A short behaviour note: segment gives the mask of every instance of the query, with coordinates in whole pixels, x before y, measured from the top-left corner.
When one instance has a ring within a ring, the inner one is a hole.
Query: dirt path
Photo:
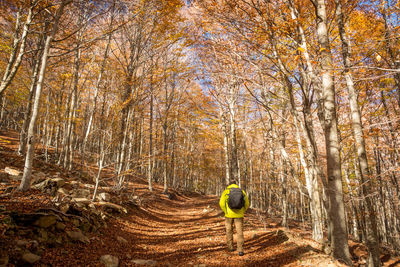
[[[129,209],[128,215],[122,218],[113,219],[108,223],[108,227],[92,235],[90,244],[67,244],[62,248],[56,248],[47,250],[43,258],[45,262],[56,266],[63,264],[70,266],[100,266],[98,259],[105,254],[110,254],[118,257],[120,261],[120,266],[137,266],[133,261],[138,259],[152,261],[158,266],[336,266],[328,256],[322,254],[311,246],[307,242],[302,245],[277,233],[278,228],[269,228],[259,221],[254,213],[248,212],[245,222],[245,254],[242,258],[235,252],[228,252],[226,248],[224,219],[220,215],[217,198],[196,196],[177,196],[177,200],[169,200],[162,194],[160,188],[152,195],[146,191],[144,183],[136,190],[142,194],[143,205]]]

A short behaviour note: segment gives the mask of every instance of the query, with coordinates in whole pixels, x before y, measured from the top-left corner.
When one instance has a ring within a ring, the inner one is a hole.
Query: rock
[[[58,188],[57,192],[60,194],[64,195],[68,195],[69,193],[66,189],[61,187],[62,188]]]
[[[208,211],[208,209],[204,208],[206,209],[203,209],[202,213],[207,213]]]
[[[80,227],[81,230],[85,232],[89,232],[91,227],[92,226],[88,223],[82,223],[82,225]]]
[[[79,230],[75,231],[66,231],[68,237],[74,241],[79,241],[83,243],[90,243],[90,240]]]
[[[45,248],[44,247],[40,247],[39,249],[38,247],[35,253],[36,254],[40,256],[42,256],[44,254],[45,250]]]
[[[119,263],[119,259],[117,257],[110,255],[104,255],[100,257],[100,262],[104,264],[107,267],[118,267]]]
[[[63,231],[65,229],[66,225],[65,224],[61,222],[57,222],[56,225],[56,229],[60,231]]]
[[[60,235],[55,238],[55,243],[59,244],[60,245],[64,244],[63,243],[62,235],[61,237]]]
[[[87,198],[72,198],[72,201],[78,203],[84,204],[87,205],[87,204],[92,203],[90,202],[92,201]]]
[[[64,204],[60,205],[59,210],[64,213],[67,213],[70,208],[70,205],[67,203],[62,203]]]
[[[289,240],[289,237],[287,235],[283,230],[279,229],[275,234],[282,242]]]
[[[41,216],[37,221],[35,221],[34,225],[35,225],[42,228],[47,228],[52,225],[56,223],[56,221],[57,217],[53,215],[43,215],[45,216]]]
[[[82,189],[78,188],[79,189],[74,189],[70,192],[72,197],[75,198],[87,198],[85,199],[89,198],[90,194],[90,190],[86,189]]]
[[[16,240],[16,243],[15,244],[20,247],[25,247],[31,242],[24,240]]]
[[[94,204],[102,207],[111,209],[117,211],[121,213],[127,213],[127,212],[126,208],[123,207],[119,205],[109,202],[99,202]]]
[[[45,173],[41,172],[37,172],[36,174],[35,172],[35,176],[42,178],[45,178],[47,175]]]
[[[0,258],[0,267],[4,267],[8,266],[9,258],[9,256],[7,255],[1,255]]]
[[[154,266],[157,265],[157,262],[152,260],[136,259],[132,260],[131,262],[138,265]]]
[[[41,228],[39,228],[38,231],[38,240],[41,242],[47,242],[48,240],[48,232],[45,230]]]
[[[65,180],[61,178],[57,177],[58,178],[52,178],[51,181],[55,182],[58,188],[59,188],[65,185]]]
[[[22,177],[22,172],[16,169],[10,168],[11,167],[7,167],[3,170],[8,174],[9,174],[12,179],[16,180],[20,180]]]
[[[56,182],[51,181],[51,179],[47,179],[43,181],[36,184],[32,186],[32,188],[37,189],[43,191],[47,191],[45,190],[56,188],[57,184]]]
[[[117,236],[117,241],[119,241],[119,242],[127,244],[129,242],[127,240],[120,236]]]
[[[24,249],[27,248],[33,249],[37,249],[39,246],[39,245],[38,241],[34,240],[25,240],[19,239],[21,240],[16,240],[15,245],[16,243],[16,246]]]
[[[194,267],[206,267],[206,264],[197,264],[199,265],[194,265]]]
[[[101,201],[106,201],[106,202],[110,201],[111,197],[109,193],[103,192],[99,194],[98,193],[97,199],[99,199]]]
[[[80,220],[76,218],[72,218],[70,221],[77,227],[81,226],[80,225]]]
[[[35,181],[35,183],[38,183],[43,181],[46,180],[46,174],[42,172],[38,172],[34,174],[33,177],[33,181]]]
[[[38,189],[40,190],[44,190],[47,185],[48,185],[49,181],[49,179],[45,180],[39,183],[33,185],[32,188]]]
[[[41,258],[41,257],[35,254],[29,252],[22,254],[22,260],[28,263],[33,264],[40,260]]]

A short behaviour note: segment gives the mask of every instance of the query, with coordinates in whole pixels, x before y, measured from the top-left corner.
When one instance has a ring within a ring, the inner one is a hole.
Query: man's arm
[[[220,199],[219,202],[220,207],[223,212],[226,213],[226,198],[227,190],[224,190],[223,194],[222,194]]]

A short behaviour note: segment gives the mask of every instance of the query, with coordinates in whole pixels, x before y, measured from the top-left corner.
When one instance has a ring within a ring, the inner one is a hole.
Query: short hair
[[[231,178],[228,183],[228,186],[233,184],[237,184],[237,183],[236,179]]]

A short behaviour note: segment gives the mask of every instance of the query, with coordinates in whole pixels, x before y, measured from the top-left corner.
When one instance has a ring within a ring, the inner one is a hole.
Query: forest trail
[[[146,181],[137,177],[130,185],[129,192],[134,188],[138,200],[136,205],[120,204],[126,206],[127,213],[109,218],[105,227],[101,227],[97,231],[85,234],[91,241],[87,243],[75,242],[64,242],[60,245],[43,247],[39,266],[104,266],[99,260],[102,255],[111,255],[118,258],[120,266],[259,266],[344,266],[322,252],[320,245],[311,239],[309,226],[291,221],[289,230],[279,226],[279,218],[273,219],[250,208],[246,214],[244,228],[245,245],[244,246],[245,254],[242,258],[236,252],[228,252],[226,248],[224,219],[218,204],[218,196],[207,196],[191,192],[182,192],[171,190],[172,200],[162,193],[162,185],[154,184],[154,192],[149,192]],[[10,197],[0,198],[0,204],[5,210],[21,212],[32,212],[51,203],[51,196],[34,189],[24,193],[16,192]],[[2,177],[6,166],[20,170],[23,166],[23,159],[15,154],[18,143],[17,135],[12,132],[0,136],[0,173]],[[50,176],[62,170],[55,165],[46,163],[38,158],[34,167]],[[6,232],[0,227],[0,237],[4,238],[0,245],[13,249],[11,244],[22,237],[1,236]],[[0,184],[0,195],[8,185],[19,185],[15,180]],[[73,182],[76,178],[73,173],[63,172],[60,176]],[[398,263],[392,260],[384,265],[393,267]],[[0,222],[5,218],[0,216]]]
[[[260,221],[253,209],[248,212],[245,221],[245,255],[241,258],[236,252],[228,252],[225,243],[225,231],[224,220],[218,205],[218,198],[211,196],[202,196],[198,194],[184,195],[176,195],[176,199],[170,200],[161,192],[162,188],[156,186],[154,194],[150,194],[146,188],[145,182],[136,185],[136,193],[140,195],[143,202],[141,206],[130,208],[127,216],[113,219],[108,224],[107,229],[102,229],[91,237],[91,243],[87,245],[66,244],[62,249],[58,248],[48,251],[49,263],[56,264],[60,262],[65,262],[65,254],[75,256],[68,259],[72,265],[95,266],[102,254],[110,254],[118,257],[120,261],[120,266],[140,266],[134,262],[158,266],[342,266],[309,244],[316,244],[309,239],[305,239],[299,234],[290,233],[290,239],[277,227],[277,223]]]

